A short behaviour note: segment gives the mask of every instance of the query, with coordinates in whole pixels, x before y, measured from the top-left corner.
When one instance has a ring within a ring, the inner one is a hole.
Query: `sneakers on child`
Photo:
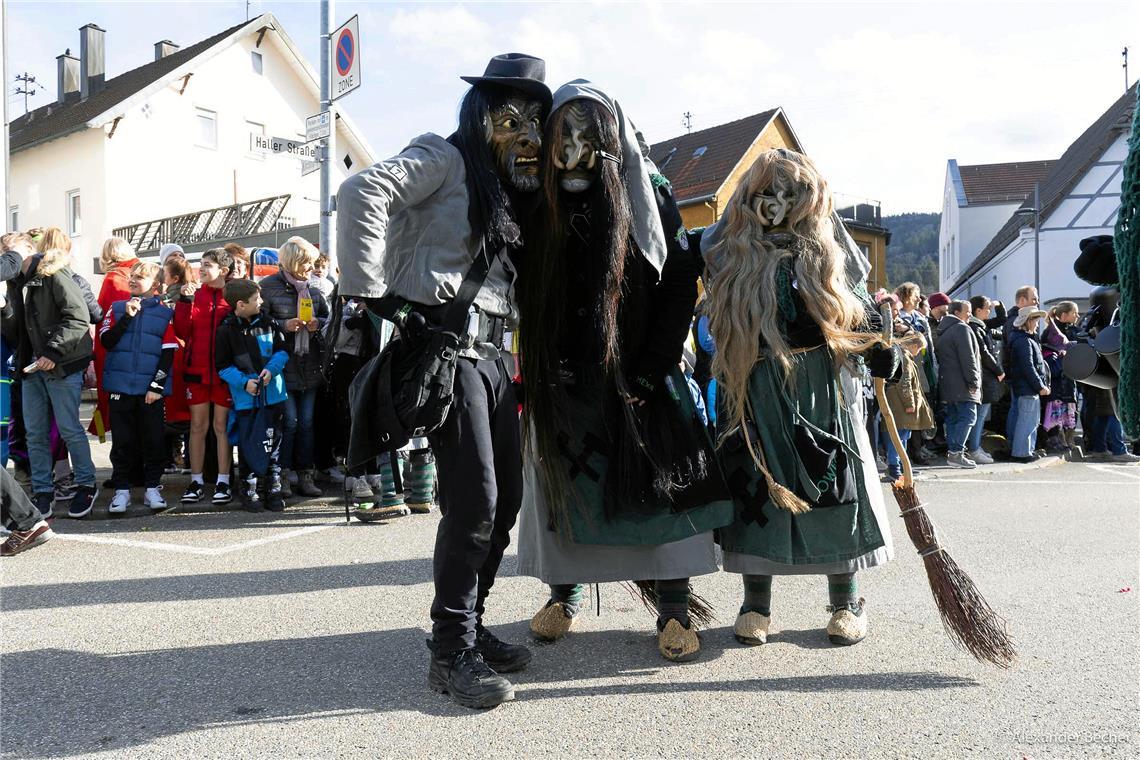
[[[75,495],[77,488],[75,483],[73,474],[69,474],[61,478],[57,478],[54,483],[54,499],[58,502],[65,502],[71,500]]]
[[[97,495],[95,487],[93,486],[81,486],[77,488],[69,506],[68,513],[68,517],[75,519],[80,519],[85,517],[90,514],[96,501]]]
[[[347,488],[352,499],[358,501],[371,501],[374,495],[373,490],[365,477],[351,477],[346,480]]]
[[[0,556],[12,556],[35,547],[45,542],[54,536],[54,534],[45,520],[39,520],[29,531],[12,530],[10,534],[0,547]]]
[[[216,505],[224,505],[230,503],[232,496],[229,482],[222,482],[220,481],[216,483],[212,498],[212,503]]]
[[[977,466],[974,461],[966,457],[965,452],[948,453],[947,460],[947,464],[951,467],[962,469],[973,469]]]
[[[192,480],[181,498],[181,503],[196,503],[200,501],[204,493],[204,483]]]
[[[52,492],[35,493],[33,497],[33,502],[40,514],[42,520],[48,520],[53,518],[53,510],[54,496]]]
[[[383,495],[384,487],[382,476],[378,474],[373,475],[367,475],[366,480],[374,495],[379,496]]]
[[[117,489],[108,507],[109,514],[123,514],[127,512],[130,504],[131,495],[129,490],[125,489]]]
[[[973,460],[977,464],[981,464],[986,465],[994,463],[994,460],[987,452],[980,448],[973,451],[969,452],[968,457]]]
[[[153,512],[160,512],[165,510],[169,507],[158,487],[151,487],[146,489],[144,497],[144,505]]]

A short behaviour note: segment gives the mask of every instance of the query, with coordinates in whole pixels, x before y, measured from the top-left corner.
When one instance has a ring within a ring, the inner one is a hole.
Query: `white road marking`
[[[1089,464],[1089,468],[1108,474],[1121,475],[1140,480],[1140,470],[1134,467],[1106,464]]]
[[[66,534],[68,533],[54,533],[57,539],[109,545],[121,546],[203,556],[218,556],[242,550],[256,547],[313,533],[337,526],[342,523],[311,526],[263,538],[255,539],[221,547],[206,548],[173,543],[153,541],[143,541],[105,536]]]
[[[1061,481],[1045,480],[1027,480],[1005,481],[990,479],[972,479],[955,477],[942,479],[917,481],[921,483],[933,483],[950,484],[954,483],[985,484],[998,486],[1003,485],[1096,485],[1137,486],[1137,481],[1122,481],[1118,482],[1106,481],[1081,481],[1065,480]]]

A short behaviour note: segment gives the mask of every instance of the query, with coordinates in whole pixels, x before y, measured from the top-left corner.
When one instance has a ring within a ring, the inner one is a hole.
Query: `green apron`
[[[760,447],[772,477],[813,506],[810,511],[796,515],[773,504],[767,497],[767,486],[748,449],[736,435],[721,448],[723,469],[734,497],[735,520],[719,532],[719,541],[724,551],[758,556],[781,564],[802,565],[847,561],[876,550],[885,544],[870,504],[851,417],[841,398],[836,366],[829,350],[823,346],[793,355],[792,381],[785,384],[779,363],[762,359],[754,368],[749,381],[749,397],[755,419],[751,445]],[[806,453],[817,449],[803,444],[805,438],[834,453],[830,462],[808,461]]]
[[[680,540],[728,525],[733,519],[733,504],[716,461],[707,432],[693,402],[684,375],[675,368],[666,379],[667,398],[659,398],[652,403],[670,403],[680,416],[699,429],[699,441],[707,450],[710,471],[706,479],[686,486],[684,497],[677,500],[696,505],[680,509],[675,502],[653,495],[649,503],[611,511],[614,515],[607,517],[604,501],[607,497],[606,481],[609,465],[610,437],[606,430],[605,394],[614,392],[602,382],[591,382],[567,388],[569,404],[567,419],[575,421],[574,430],[562,439],[560,447],[573,492],[566,500],[567,521],[571,540],[578,544],[625,546],[659,545]]]

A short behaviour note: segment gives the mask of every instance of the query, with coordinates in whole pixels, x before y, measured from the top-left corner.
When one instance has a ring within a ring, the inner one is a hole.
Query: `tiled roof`
[[[1037,161],[961,166],[958,167],[967,202],[971,204],[1022,202],[1031,194],[1035,183],[1043,181],[1056,160]]]
[[[1041,218],[1047,217],[1064,199],[1080,179],[1122,132],[1128,131],[1135,106],[1137,85],[1135,83],[1076,140],[1053,165],[1040,186]],[[1015,212],[983,250],[946,292],[951,292],[960,287],[1016,239],[1024,222]],[[1022,204],[1021,208],[1032,208],[1031,196]]]
[[[84,100],[75,99],[61,104],[54,102],[36,109],[12,121],[9,126],[10,151],[14,152],[28,146],[68,134],[82,128],[89,122],[173,71],[240,29],[259,20],[253,19],[233,26],[213,36],[165,57],[121,74],[107,81],[103,89]]]
[[[651,146],[650,157],[673,186],[675,198],[680,205],[715,193],[752,144],[780,109],[772,109],[742,119],[673,138]]]

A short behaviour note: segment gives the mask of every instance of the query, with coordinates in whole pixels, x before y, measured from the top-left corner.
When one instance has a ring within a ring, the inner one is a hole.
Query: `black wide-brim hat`
[[[1081,253],[1074,262],[1074,271],[1077,276],[1088,283],[1099,286],[1117,285],[1120,281],[1113,244],[1113,237],[1109,235],[1098,235],[1081,240],[1079,244]]]
[[[545,61],[541,58],[519,53],[508,53],[496,56],[489,61],[483,76],[460,76],[462,80],[473,85],[491,84],[518,90],[529,96],[539,99],[544,104],[544,113],[549,113],[552,101],[552,94],[545,82]]]

